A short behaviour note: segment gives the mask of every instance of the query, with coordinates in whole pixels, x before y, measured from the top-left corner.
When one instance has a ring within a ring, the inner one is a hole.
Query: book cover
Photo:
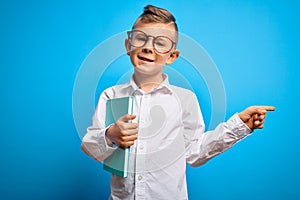
[[[126,148],[118,147],[109,157],[105,159],[103,165],[103,169],[122,177],[127,177],[128,175],[129,157],[130,152],[130,148]],[[119,98],[109,99],[106,104],[106,127],[114,123],[121,117],[127,114],[133,114],[133,97],[121,97],[123,98]]]

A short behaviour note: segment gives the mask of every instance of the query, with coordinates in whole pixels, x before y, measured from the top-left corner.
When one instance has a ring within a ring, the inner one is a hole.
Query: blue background
[[[250,105],[259,104],[267,104],[276,106],[276,112],[269,113],[263,130],[255,131],[254,135],[244,140],[228,151],[199,168],[188,168],[187,172],[188,186],[190,199],[226,199],[230,200],[241,199],[300,199],[300,188],[299,133],[297,129],[299,108],[299,92],[297,75],[299,71],[299,3],[295,1],[218,1],[126,1],[117,3],[112,1],[103,2],[97,1],[13,1],[0,1],[0,92],[1,129],[0,150],[1,154],[0,173],[0,199],[106,199],[109,194],[109,174],[101,169],[101,165],[82,153],[80,149],[80,140],[74,124],[72,113],[72,94],[74,81],[81,64],[88,54],[100,43],[112,35],[129,29],[146,4],[150,3],[168,9],[175,15],[181,32],[194,39],[205,48],[218,67],[224,82],[227,98],[227,107],[226,118]],[[207,123],[210,116],[208,94],[204,90],[204,95],[197,94]],[[184,61],[181,66],[184,70]]]

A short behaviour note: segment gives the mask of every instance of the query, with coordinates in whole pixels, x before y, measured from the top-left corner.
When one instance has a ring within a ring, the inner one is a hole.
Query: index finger
[[[260,109],[267,111],[275,111],[275,107],[273,106],[259,106],[259,110]]]

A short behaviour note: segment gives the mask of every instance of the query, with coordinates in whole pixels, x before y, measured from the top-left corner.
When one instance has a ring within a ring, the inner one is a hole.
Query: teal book
[[[130,148],[126,148],[118,147],[112,154],[104,160],[103,165],[103,169],[104,169],[110,172],[119,176],[127,178],[128,174],[129,160]],[[105,123],[106,127],[114,123],[121,117],[127,114],[133,114],[133,97],[121,97],[123,98],[119,98],[109,99],[106,104],[106,121]]]

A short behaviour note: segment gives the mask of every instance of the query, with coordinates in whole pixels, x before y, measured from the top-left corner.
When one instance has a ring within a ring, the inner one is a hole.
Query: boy
[[[193,166],[200,166],[215,156],[223,152],[258,128],[263,128],[264,119],[268,110],[275,110],[273,106],[252,106],[239,113],[234,115],[226,122],[219,125],[215,130],[204,133],[204,124],[201,112],[195,94],[188,90],[174,86],[169,84],[167,75],[163,74],[164,65],[173,63],[179,56],[180,52],[176,47],[178,36],[178,29],[173,15],[164,9],[149,5],[145,7],[143,13],[134,24],[125,41],[125,46],[134,68],[134,74],[128,83],[114,86],[105,90],[101,95],[93,119],[93,124],[87,130],[82,142],[82,150],[98,161],[102,161],[110,155],[118,146],[131,148],[130,163],[130,172],[127,178],[111,175],[111,199],[188,199],[186,180],[186,162]],[[115,124],[105,127],[105,106],[108,99],[127,96],[134,96],[134,115],[126,115],[120,118]]]

